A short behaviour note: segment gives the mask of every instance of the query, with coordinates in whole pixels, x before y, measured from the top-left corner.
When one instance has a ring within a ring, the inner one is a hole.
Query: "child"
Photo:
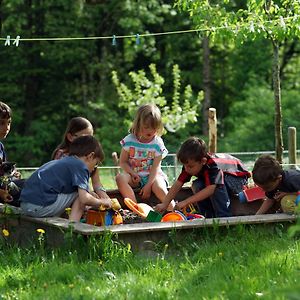
[[[122,147],[120,158],[120,166],[125,172],[116,176],[116,182],[119,190],[123,197],[128,197],[137,203],[133,188],[141,187],[140,195],[143,200],[149,199],[152,191],[161,202],[167,194],[167,177],[161,169],[161,162],[168,152],[160,136],[163,130],[160,110],[156,105],[150,104],[141,105],[138,110],[129,134],[120,142]]]
[[[61,143],[57,147],[54,151],[52,155],[52,159],[59,159],[69,155],[70,144],[71,145],[75,138],[88,135],[93,135],[93,127],[89,120],[85,118],[81,117],[75,117],[70,120],[68,124]],[[95,169],[91,175],[92,182],[93,188],[96,194],[101,198],[105,198],[109,199],[108,194],[107,196],[106,191],[103,187],[100,181],[99,170]]]
[[[20,179],[21,175],[19,172],[14,170],[12,182],[11,186],[14,187],[7,191],[2,189],[0,193],[0,197],[3,202],[7,202],[12,205],[19,206],[19,201],[18,201],[20,194],[20,190],[24,184],[24,180]],[[0,101],[0,138],[1,140],[6,138],[10,131],[12,116],[12,111],[10,107],[5,103]],[[0,159],[1,165],[3,162],[7,162],[7,157],[4,146],[2,142],[0,142]]]
[[[108,208],[112,207],[110,199],[100,198],[94,193],[89,193],[89,180],[90,174],[97,166],[97,164],[103,161],[104,156],[102,148],[99,142],[93,136],[82,136],[75,139],[69,148],[69,155],[59,160],[53,160],[43,165],[30,176],[27,180],[20,196],[21,208],[24,214],[36,217],[59,216],[64,212],[66,207],[72,206],[69,219],[73,221],[79,221],[87,205],[98,207],[102,204]]]
[[[176,208],[180,210],[192,204],[197,202],[201,213],[207,217],[231,217],[230,196],[231,193],[238,194],[242,189],[243,185],[247,183],[247,179],[251,174],[245,169],[239,159],[227,154],[213,154],[207,153],[206,145],[204,141],[195,137],[191,137],[182,144],[177,154],[177,158],[183,165],[182,171],[177,180],[170,189],[163,203],[156,206],[156,210],[163,212],[171,201],[179,191],[185,182],[189,182],[193,175],[199,178],[193,182],[192,188],[194,195],[187,198],[187,199],[176,204]]]
[[[253,180],[255,184],[261,187],[266,193],[266,198],[256,214],[264,214],[274,205],[276,201],[280,201],[284,196],[289,195],[296,195],[299,190],[300,192],[300,171],[298,170],[292,169],[284,171],[279,163],[276,159],[269,155],[261,155],[256,161],[252,172]]]

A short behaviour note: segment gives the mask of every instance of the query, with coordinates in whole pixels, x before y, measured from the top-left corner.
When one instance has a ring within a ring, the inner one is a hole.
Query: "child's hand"
[[[140,191],[139,195],[140,195],[143,200],[148,199],[150,198],[151,192],[151,185],[146,184]]]
[[[112,203],[111,199],[101,199],[102,205],[109,209],[112,208]]]
[[[160,213],[164,213],[166,210],[168,206],[168,204],[163,202],[163,203],[158,204],[153,208]]]
[[[276,201],[280,201],[283,197],[287,195],[289,193],[281,192],[277,192],[274,197],[274,198]]]
[[[180,202],[176,202],[174,209],[177,210],[182,210],[189,204],[185,202],[187,201],[182,201]]]
[[[138,184],[140,181],[141,180],[139,175],[135,173],[133,174],[131,174],[131,178],[133,183],[136,184]]]
[[[14,177],[18,179],[21,179],[21,173],[19,171],[15,171],[13,174],[13,178]]]

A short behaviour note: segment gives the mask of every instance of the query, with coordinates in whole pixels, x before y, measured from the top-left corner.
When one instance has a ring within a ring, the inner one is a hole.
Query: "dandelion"
[[[223,252],[219,252],[218,254],[220,257],[224,256]]]
[[[45,230],[40,228],[36,230],[38,233],[43,234],[45,233]]]
[[[7,229],[4,229],[2,230],[3,236],[8,237],[10,233],[9,232]]]
[[[69,216],[71,212],[71,208],[69,207],[65,209],[66,214]]]

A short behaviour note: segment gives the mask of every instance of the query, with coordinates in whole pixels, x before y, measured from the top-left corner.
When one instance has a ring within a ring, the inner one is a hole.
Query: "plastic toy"
[[[205,219],[206,218],[202,215],[201,214],[187,213],[186,216],[187,220],[201,219]]]
[[[162,217],[161,222],[174,222],[187,220],[186,216],[182,213],[179,211],[173,211],[175,212],[170,212],[166,214]]]
[[[121,215],[118,210],[122,207],[121,206],[118,201],[117,199],[113,198],[112,201],[112,209],[106,210],[105,207],[100,206],[100,210],[90,209],[87,211],[86,222],[88,224],[98,226],[103,226],[116,225],[123,224],[123,220]]]
[[[264,190],[257,186],[256,186],[249,188],[245,187],[243,191],[238,194],[239,199],[241,203],[245,203],[263,199],[264,197],[265,199],[265,194]]]
[[[152,207],[145,203],[137,203],[132,200],[129,198],[124,198],[124,202],[127,207],[134,212],[139,215],[143,218],[147,218],[148,215],[150,211],[154,211]]]
[[[162,218],[162,215],[158,212],[150,210],[148,214],[146,219],[148,220],[146,221],[153,222],[160,222]]]
[[[285,195],[281,200],[281,207],[283,212],[286,213],[294,213],[297,207],[295,203],[297,195]]]

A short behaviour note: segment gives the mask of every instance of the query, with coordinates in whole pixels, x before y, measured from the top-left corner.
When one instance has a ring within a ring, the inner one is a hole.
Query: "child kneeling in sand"
[[[104,198],[100,198],[94,193],[89,193],[89,179],[92,172],[104,158],[104,154],[100,143],[92,136],[82,136],[75,139],[70,146],[69,156],[63,158],[59,160],[54,160],[47,163],[42,166],[32,174],[26,182],[20,197],[21,204],[21,208],[24,214],[35,217],[42,217],[59,216],[64,212],[67,207],[72,207],[69,219],[73,221],[79,221],[87,205],[97,207],[103,205],[110,209],[111,203],[110,199]]]

